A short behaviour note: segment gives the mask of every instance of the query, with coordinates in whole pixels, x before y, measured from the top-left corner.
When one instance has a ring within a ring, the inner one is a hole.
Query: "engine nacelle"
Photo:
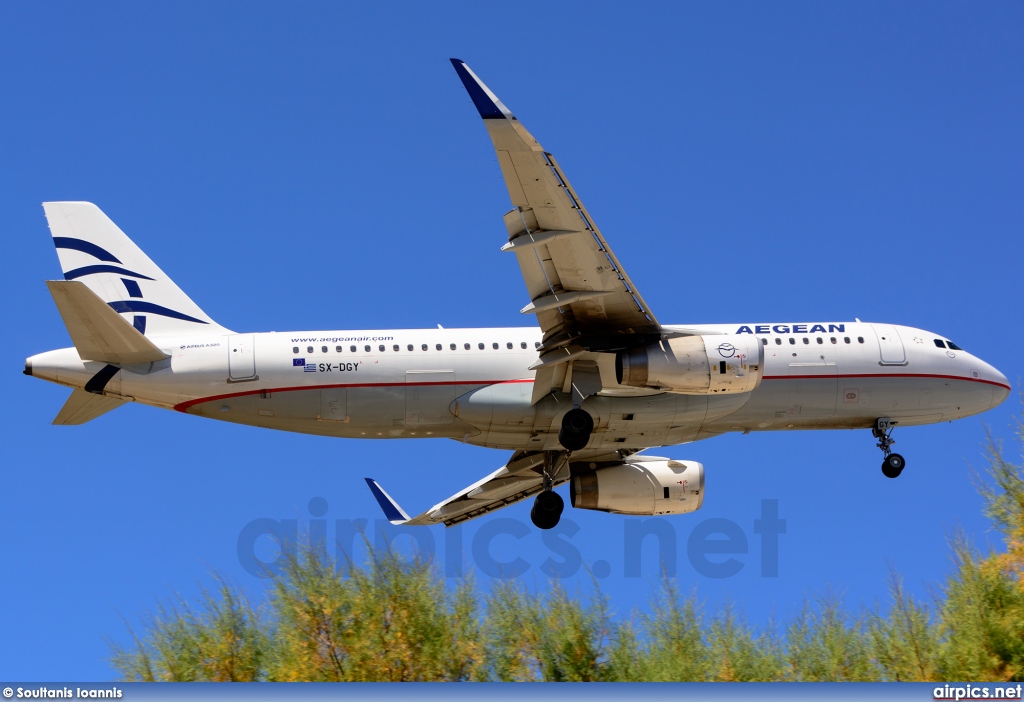
[[[758,386],[763,375],[764,351],[759,339],[751,335],[711,335],[671,338],[619,353],[616,358],[616,380],[622,385],[660,389],[675,393],[699,395],[720,393],[733,394],[750,392]]]
[[[702,506],[704,487],[704,468],[700,462],[662,459],[642,459],[604,467],[572,475],[570,483],[571,505],[576,508],[632,515],[682,514],[696,511]]]

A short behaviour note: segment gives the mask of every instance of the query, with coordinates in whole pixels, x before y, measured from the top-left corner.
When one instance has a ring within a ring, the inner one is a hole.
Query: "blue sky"
[[[130,405],[79,428],[49,426],[68,390],[20,375],[24,357],[70,343],[43,281],[61,273],[39,202],[66,199],[93,200],[217,321],[239,331],[524,325],[525,290],[513,259],[499,253],[508,198],[486,133],[447,58],[465,59],[556,157],[659,320],[672,323],[845,320],[887,321],[935,330],[994,364],[1016,383],[1021,374],[1020,267],[1024,218],[1024,8],[1018,3],[850,3],[617,4],[607,3],[381,3],[3,4],[0,8],[0,190],[7,250],[4,285],[8,400],[3,406],[3,488],[0,492],[0,679],[109,680],[105,637],[125,641],[123,623],[176,592],[190,598],[215,570],[258,596],[265,583],[247,572],[238,556],[240,536],[253,520],[322,519],[329,530],[363,517],[373,538],[380,514],[361,478],[373,474],[410,512],[428,506],[502,465],[507,454],[443,441],[359,442],[274,433]],[[807,596],[839,590],[852,608],[883,601],[889,569],[902,573],[911,592],[927,599],[950,568],[947,536],[961,526],[982,546],[999,540],[982,516],[968,465],[980,466],[985,424],[1003,438],[1019,405],[1014,397],[992,413],[955,423],[896,431],[908,468],[896,482],[881,477],[879,453],[867,431],[733,435],[654,453],[704,462],[708,495],[700,513],[666,520],[677,540],[677,580],[715,611],[729,601],[755,623],[788,618]],[[609,564],[600,585],[622,617],[645,605],[654,591],[660,564],[653,539],[641,548],[640,577],[626,577],[628,533],[639,521],[570,509],[565,515],[580,531],[560,537],[588,565]],[[559,559],[534,530],[519,541],[508,532],[528,521],[528,502],[469,524],[458,535],[466,561],[484,540],[497,560],[524,559],[526,585],[546,589],[545,559]],[[687,559],[687,541],[710,518],[733,522],[749,544],[733,577],[707,578]],[[753,530],[764,500],[776,500],[787,531],[779,539],[779,576],[760,577],[760,538]],[[582,568],[565,585],[588,593],[591,580]],[[433,528],[439,554],[447,535]],[[476,563],[482,589],[491,581]],[[266,537],[256,551],[271,556]]]

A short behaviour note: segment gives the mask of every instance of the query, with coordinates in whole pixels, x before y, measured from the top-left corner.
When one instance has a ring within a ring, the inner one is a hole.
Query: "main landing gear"
[[[563,416],[558,436],[559,442],[566,451],[544,451],[543,490],[536,496],[530,519],[537,528],[547,530],[557,525],[564,507],[564,500],[553,489],[555,479],[560,469],[567,466],[569,453],[584,449],[589,441],[594,428],[594,420],[588,412],[576,406]]]
[[[563,416],[558,436],[559,442],[567,451],[575,451],[582,450],[588,443],[594,427],[594,421],[589,413],[578,407],[574,407]]]
[[[881,449],[885,457],[881,468],[884,475],[888,478],[898,478],[905,466],[905,460],[900,454],[892,453],[891,446],[896,442],[891,436],[896,424],[887,418],[878,418],[872,432],[873,436],[879,440],[877,447]]]
[[[543,491],[537,495],[531,513],[531,520],[537,528],[547,530],[557,525],[564,507],[564,502],[561,496],[553,490],[554,479],[563,464],[562,459],[567,463],[568,453],[557,451],[544,451],[543,481]]]

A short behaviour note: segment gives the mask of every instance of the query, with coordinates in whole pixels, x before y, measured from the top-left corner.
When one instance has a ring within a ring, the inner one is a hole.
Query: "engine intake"
[[[699,395],[720,393],[733,394],[750,392],[758,386],[763,375],[764,351],[761,342],[755,337],[744,335],[714,335],[673,338],[621,352],[616,357],[616,378],[620,385],[660,389],[675,393]]]
[[[612,465],[573,475],[570,484],[571,505],[576,508],[631,515],[651,515],[682,514],[696,511],[702,506],[704,487],[704,468],[700,462],[662,459],[646,459]]]

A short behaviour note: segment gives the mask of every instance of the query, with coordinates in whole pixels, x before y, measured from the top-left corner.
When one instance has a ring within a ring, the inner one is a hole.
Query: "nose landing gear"
[[[892,452],[891,447],[896,442],[891,436],[896,424],[887,418],[878,418],[872,432],[873,436],[879,440],[876,446],[882,450],[885,457],[881,467],[883,474],[888,478],[898,478],[905,466],[905,459],[899,454]]]

